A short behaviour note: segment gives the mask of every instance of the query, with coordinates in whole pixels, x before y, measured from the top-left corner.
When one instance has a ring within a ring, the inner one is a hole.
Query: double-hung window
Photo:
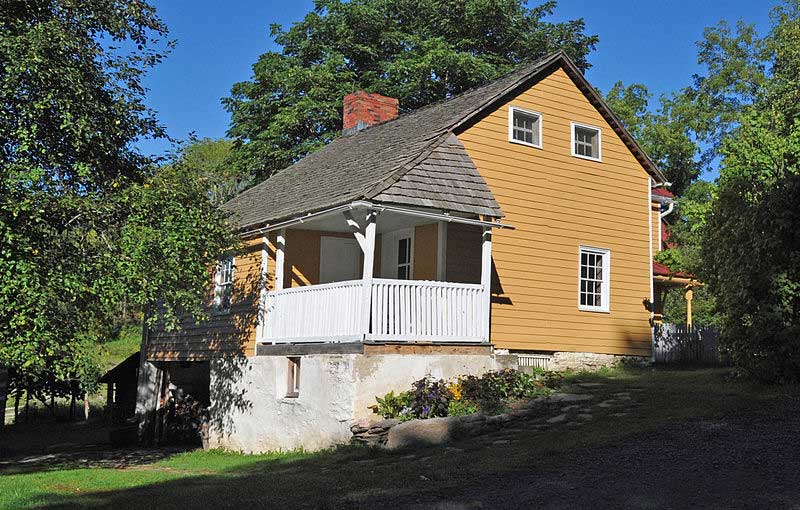
[[[598,248],[581,247],[579,258],[579,310],[609,312],[610,255],[610,250]]]
[[[572,133],[572,155],[577,157],[599,161],[601,160],[601,130],[595,127],[574,123],[571,123]]]
[[[402,237],[398,239],[397,246],[398,251],[397,256],[397,279],[404,280],[411,279],[412,242],[411,237]]]
[[[513,106],[509,108],[509,141],[538,148],[542,148],[541,124],[542,126],[541,114],[539,113],[518,108]]]
[[[230,310],[231,297],[233,288],[234,267],[234,257],[228,257],[218,263],[216,270],[213,303],[214,312],[224,313]]]

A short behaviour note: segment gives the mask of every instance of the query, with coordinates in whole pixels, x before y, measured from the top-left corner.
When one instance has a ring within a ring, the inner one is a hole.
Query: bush
[[[387,418],[409,419],[464,415],[479,411],[489,414],[498,414],[504,412],[513,401],[549,394],[552,388],[558,387],[563,381],[562,376],[555,372],[537,371],[533,375],[510,369],[488,372],[479,377],[471,375],[464,376],[451,383],[426,377],[413,383],[413,389],[396,395],[392,391],[382,398],[376,397],[377,404],[370,407],[375,413]]]
[[[412,395],[410,391],[402,392],[396,396],[392,390],[382,398],[376,397],[377,404],[368,407],[375,413],[387,418],[400,418],[404,416],[409,416],[411,399]]]

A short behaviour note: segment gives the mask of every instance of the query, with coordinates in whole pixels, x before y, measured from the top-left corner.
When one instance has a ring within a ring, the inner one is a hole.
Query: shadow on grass
[[[391,508],[435,501],[451,508],[489,507],[524,501],[515,498],[516,484],[532,498],[541,498],[549,491],[566,502],[577,493],[560,483],[564,476],[576,478],[575,486],[607,478],[603,490],[612,495],[634,490],[647,492],[639,486],[642,467],[634,462],[651,463],[647,468],[657,470],[664,458],[676,458],[676,462],[697,461],[707,454],[685,460],[679,456],[699,451],[695,442],[683,447],[679,441],[695,440],[696,434],[706,434],[705,445],[719,432],[700,428],[698,433],[681,435],[686,423],[714,416],[739,416],[742,409],[754,410],[765,389],[726,381],[720,370],[624,370],[599,374],[574,374],[572,382],[591,380],[604,383],[597,391],[596,402],[622,389],[641,388],[641,416],[622,418],[597,416],[592,423],[574,431],[562,428],[541,432],[517,429],[504,432],[510,441],[490,436],[467,439],[450,445],[403,452],[390,452],[350,447],[314,454],[301,453],[266,456],[247,456],[217,452],[195,452],[150,465],[117,470],[83,470],[57,474],[19,503],[49,509],[154,508],[161,510],[195,508]],[[664,426],[676,438],[672,441],[658,441]],[[630,465],[618,461],[617,452],[627,448]],[[657,450],[671,447],[670,457],[662,457]],[[606,458],[604,466],[593,461],[598,454]],[[737,451],[727,447],[719,451]],[[506,499],[492,502],[498,496]]]

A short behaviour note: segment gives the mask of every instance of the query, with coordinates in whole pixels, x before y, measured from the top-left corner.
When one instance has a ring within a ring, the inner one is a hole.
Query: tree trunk
[[[15,395],[14,412],[14,424],[18,423],[19,408],[21,397],[21,389],[18,388]]]
[[[70,406],[69,413],[69,421],[74,421],[75,415],[75,405],[76,399],[74,393],[72,393],[71,396]]]
[[[26,391],[25,408],[25,424],[29,424],[30,410],[29,405],[30,399],[30,395],[29,391]]]

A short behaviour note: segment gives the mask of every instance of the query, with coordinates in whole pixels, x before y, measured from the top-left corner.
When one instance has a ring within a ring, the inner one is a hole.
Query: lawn
[[[594,448],[616,448],[634,437],[655,436],[663,428],[754,413],[768,414],[784,400],[796,398],[796,388],[763,387],[753,383],[729,379],[726,369],[697,369],[675,370],[626,368],[589,375],[572,375],[572,380],[603,382],[598,398],[633,389],[637,392],[638,412],[625,416],[604,415],[577,429],[558,428],[545,431],[523,430],[514,433],[513,441],[492,441],[492,436],[468,439],[451,445],[409,452],[389,452],[348,447],[313,454],[300,452],[260,455],[197,451],[179,454],[151,464],[105,468],[61,468],[55,465],[33,472],[12,466],[0,473],[0,508],[152,508],[167,509],[248,507],[271,508],[306,506],[313,508],[376,507],[399,501],[411,504],[517,476],[516,474],[546,471],[574,453]]]

